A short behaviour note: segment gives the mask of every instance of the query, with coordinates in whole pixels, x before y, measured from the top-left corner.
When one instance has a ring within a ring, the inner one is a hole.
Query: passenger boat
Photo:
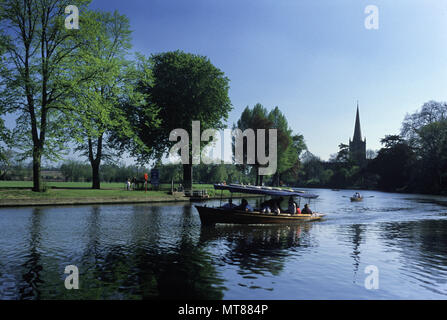
[[[298,223],[306,221],[310,221],[321,220],[325,215],[320,213],[306,214],[298,214],[282,213],[278,214],[268,213],[263,213],[258,210],[250,212],[221,207],[209,207],[196,205],[202,225],[213,225],[217,223],[242,224],[276,224],[283,223],[287,224],[294,223]],[[303,198],[310,200],[318,197],[318,195],[293,191],[293,190],[275,188],[235,185],[229,185],[215,184],[214,188],[218,190],[228,190],[232,193],[241,193],[288,197],[289,196]]]

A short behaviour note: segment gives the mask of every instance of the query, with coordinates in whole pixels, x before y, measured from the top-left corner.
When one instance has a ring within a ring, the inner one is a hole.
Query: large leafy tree
[[[281,174],[288,172],[291,169],[297,170],[299,166],[299,156],[306,148],[304,141],[304,137],[301,135],[294,135],[288,124],[287,120],[285,116],[278,107],[276,107],[268,113],[268,118],[272,123],[273,128],[277,129],[277,148],[278,158],[277,171],[274,175],[273,179],[273,183],[279,186],[281,179]]]
[[[414,150],[417,157],[416,165],[410,168],[414,175],[417,182],[413,189],[424,192],[428,192],[437,193],[447,188],[447,176],[444,174],[447,169],[447,102],[429,101],[422,106],[420,110],[406,116],[402,125],[401,135],[406,141],[409,147]]]
[[[85,79],[69,76],[72,70],[71,66],[72,57],[78,53],[79,48],[85,44],[90,34],[89,21],[86,9],[89,0],[0,0],[0,53],[2,53],[2,65],[0,71],[0,104],[4,107],[6,112],[13,113],[18,116],[14,137],[16,146],[21,148],[25,155],[33,158],[33,191],[42,191],[41,172],[41,163],[43,155],[58,158],[60,149],[65,146],[62,137],[66,131],[63,125],[67,117],[65,101],[75,87]],[[78,30],[66,30],[64,23],[66,14],[65,7],[69,5],[76,5],[81,12],[80,21],[82,32]]]
[[[0,166],[3,167],[7,166],[9,164],[8,145],[11,141],[10,133],[8,129],[5,125],[4,119],[2,117],[4,114],[5,105],[0,104]],[[3,54],[5,52],[5,48],[0,46],[0,74],[4,73],[2,69],[6,68],[5,64],[2,59],[4,59]],[[5,170],[0,169],[0,179],[4,176]],[[4,79],[0,78],[0,89],[3,85]]]
[[[219,130],[225,128],[225,123],[232,108],[228,95],[229,87],[229,80],[221,70],[214,66],[207,57],[179,51],[174,51],[153,55],[150,60],[152,73],[151,74],[152,81],[150,85],[144,83],[139,86],[139,90],[142,94],[146,94],[151,98],[144,106],[138,107],[132,106],[127,109],[128,116],[139,137],[150,150],[145,150],[132,148],[132,154],[145,161],[150,157],[159,158],[166,154],[175,142],[169,141],[170,132],[175,129],[182,128],[189,132],[191,138],[192,121],[200,121],[201,130],[212,129]],[[183,164],[183,178],[185,188],[192,188],[192,155],[190,146],[189,164]],[[150,125],[155,109],[161,122],[160,126]]]
[[[244,109],[236,125],[233,126],[234,129],[237,128],[243,132],[248,129],[252,129],[255,133],[254,148],[255,155],[254,163],[251,168],[255,170],[256,180],[256,185],[262,184],[263,176],[259,176],[259,169],[260,165],[258,161],[257,156],[258,152],[257,147],[258,146],[256,133],[258,129],[263,129],[267,130],[273,128],[273,122],[269,118],[267,109],[258,102],[252,109],[248,106]],[[249,140],[244,138],[243,141],[243,164],[239,165],[239,168],[245,173],[247,173],[248,153],[247,155],[248,148],[247,144]],[[267,137],[265,141],[268,141]]]
[[[447,120],[447,102],[439,102],[431,100],[423,104],[421,109],[411,114],[407,114],[402,124],[401,132],[401,136],[407,140],[414,147],[419,147],[419,132],[423,127],[432,123],[440,121]]]
[[[6,126],[5,125],[4,120],[0,117],[0,176],[0,180],[5,174],[5,170],[1,169],[9,166],[10,158],[10,154],[11,150],[8,149],[8,147],[11,143],[12,139],[11,140],[10,132]],[[1,108],[0,111],[0,116],[1,116],[2,115]]]
[[[386,190],[393,191],[400,188],[405,188],[410,183],[412,168],[414,166],[415,156],[414,151],[402,137],[398,135],[387,135],[380,141],[384,147],[380,149],[376,158],[372,160],[369,166],[369,170],[379,175],[380,176],[378,184],[379,188]]]
[[[253,108],[246,107],[242,113],[240,118],[235,126],[243,132],[247,129],[253,129],[255,133],[260,129],[265,129],[267,133],[269,129],[277,129],[277,170],[273,177],[273,183],[279,185],[281,178],[281,174],[286,173],[296,173],[299,168],[299,156],[302,151],[306,149],[303,136],[301,135],[294,135],[288,124],[287,119],[278,107],[273,108],[270,112],[258,102]],[[244,151],[243,158],[244,164],[238,167],[245,172],[247,171],[247,139],[244,138],[243,142],[244,146]],[[256,172],[256,184],[263,184],[263,176],[259,176],[259,169],[260,165],[256,158],[253,167]],[[255,134],[254,149],[257,156],[257,135]],[[264,149],[268,150],[268,138],[266,138],[267,145]]]
[[[92,189],[100,189],[100,169],[101,161],[111,155],[111,151],[106,142],[111,132],[118,137],[123,136],[129,138],[135,138],[129,122],[124,111],[120,106],[124,103],[130,103],[137,105],[144,101],[144,97],[135,91],[138,82],[143,79],[132,64],[126,60],[126,55],[131,47],[131,33],[128,19],[124,16],[115,11],[114,13],[104,12],[92,12],[91,16],[95,22],[95,38],[79,51],[79,55],[73,63],[78,74],[87,74],[94,73],[98,75],[79,85],[74,92],[73,100],[75,115],[71,126],[73,134],[77,142],[77,151],[81,151],[89,160],[92,170]]]
[[[300,156],[307,148],[304,139],[303,135],[296,134],[291,137],[292,139],[291,144],[288,148],[288,152],[287,153],[289,161],[287,167],[282,167],[282,168],[277,177],[279,181],[280,180],[288,183],[289,184],[295,185],[298,181],[301,168],[301,163]]]
[[[420,150],[421,164],[424,169],[424,173],[419,176],[424,178],[423,184],[426,186],[426,191],[435,192],[439,192],[447,188],[447,120],[442,120],[440,121],[434,122],[424,126],[419,130],[419,139],[421,146]]]

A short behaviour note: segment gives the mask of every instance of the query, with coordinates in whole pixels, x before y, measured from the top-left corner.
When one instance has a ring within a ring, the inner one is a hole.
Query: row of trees
[[[130,59],[131,35],[129,20],[117,12],[109,13],[89,9],[90,0],[0,0],[0,114],[8,114],[17,118],[15,128],[8,130],[0,120],[0,147],[7,145],[20,152],[22,159],[32,158],[33,191],[43,191],[41,174],[42,160],[60,161],[67,150],[73,149],[87,158],[91,169],[92,188],[99,189],[101,180],[100,167],[105,160],[128,153],[140,163],[159,162],[173,144],[169,139],[171,130],[181,128],[191,132],[192,121],[200,121],[201,130],[225,128],[232,105],[228,96],[229,80],[222,71],[215,67],[207,57],[177,51],[156,54],[149,57],[139,54]],[[284,116],[277,107],[268,112],[262,105],[258,104],[251,109],[246,108],[236,126],[241,129],[278,129],[278,170],[270,182],[278,185],[284,176],[297,177],[300,163],[299,155],[305,148],[303,136],[292,133]],[[239,176],[226,165],[216,166],[217,173],[212,173],[216,180],[244,180],[243,176],[254,177],[256,183],[263,183],[263,178],[258,173],[260,165],[257,161],[254,166],[239,166]],[[80,30],[65,28],[65,7],[69,5],[76,5],[80,12]],[[183,164],[183,182],[186,188],[191,187],[193,179],[192,164],[192,149],[190,144],[189,151],[190,164]],[[0,155],[6,160],[5,152],[1,148]],[[201,147],[205,147],[207,143],[201,141]],[[198,167],[199,173],[204,168]]]
[[[189,129],[193,120],[200,120],[203,129],[222,128],[232,106],[228,97],[229,79],[205,57],[176,51],[146,57],[138,54],[132,61],[128,59],[131,42],[131,35],[128,18],[116,12],[112,13],[89,10],[89,0],[48,0],[44,1],[22,0],[1,0],[0,8],[0,112],[17,117],[15,128],[10,131],[0,122],[1,146],[11,142],[13,148],[21,151],[23,158],[32,158],[33,168],[33,191],[43,191],[41,175],[42,159],[60,160],[64,151],[75,145],[77,151],[86,156],[92,168],[92,188],[100,188],[100,164],[108,157],[128,152],[142,162],[158,159],[170,148],[169,132],[178,127]],[[69,5],[76,5],[80,12],[80,30],[66,29],[64,23],[65,15],[64,8]],[[9,142],[6,136],[15,138]]]
[[[74,160],[65,160],[61,165],[42,165],[42,176],[45,180],[54,181],[77,182],[92,182],[92,170],[89,162]],[[128,165],[116,163],[105,163],[101,165],[100,178],[100,182],[119,182],[124,184],[130,178],[135,177],[142,179],[144,173],[150,173],[150,168],[134,165]],[[23,181],[32,179],[32,162],[23,162],[11,160],[6,163],[0,161],[0,180],[13,181]]]

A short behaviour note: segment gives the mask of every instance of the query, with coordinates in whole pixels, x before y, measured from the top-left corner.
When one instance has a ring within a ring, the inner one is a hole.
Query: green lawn
[[[9,202],[16,200],[19,201],[23,200],[34,201],[69,200],[130,200],[141,200],[146,199],[151,200],[175,198],[167,193],[170,189],[170,184],[161,184],[161,190],[157,191],[148,190],[148,192],[140,191],[127,191],[124,183],[101,183],[101,190],[97,190],[91,189],[91,182],[46,182],[46,186],[49,187],[46,192],[37,193],[31,191],[32,185],[32,181],[0,181],[0,201]],[[209,184],[204,184],[200,185],[196,184],[192,188],[199,190],[206,189],[210,196],[220,196],[221,192],[214,189],[213,185]],[[224,191],[222,196],[228,196],[230,192]],[[58,187],[55,189],[50,187]]]
[[[44,182],[48,187],[69,188],[91,188],[92,182]],[[32,188],[34,182],[30,181],[0,181],[0,188]],[[126,183],[111,183],[101,182],[101,189],[119,189],[126,190]],[[193,187],[195,189],[201,189],[214,190],[213,184],[194,184]],[[160,187],[163,190],[170,190],[171,186],[170,184],[161,184]],[[178,185],[176,183],[175,187]]]
[[[55,199],[85,199],[89,198],[96,199],[140,199],[158,197],[164,197],[168,196],[166,191],[148,191],[147,193],[139,191],[113,190],[102,190],[80,189],[49,189],[48,191],[40,193],[33,192],[30,190],[24,190],[0,189],[0,199],[7,200],[18,199],[16,200],[27,199],[33,200],[42,199],[48,200]]]
[[[91,182],[44,182],[48,187],[69,188],[91,188]],[[34,182],[30,181],[0,181],[0,188],[32,188]],[[125,182],[121,183],[101,183],[101,189],[125,189]]]

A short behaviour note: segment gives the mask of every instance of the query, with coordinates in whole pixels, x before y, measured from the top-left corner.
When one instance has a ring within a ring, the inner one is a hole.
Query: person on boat
[[[228,203],[224,204],[222,207],[222,208],[227,209],[232,209],[236,207],[236,205],[232,203],[232,199],[230,198]]]
[[[302,214],[313,214],[313,213],[309,207],[308,204],[305,204],[305,205],[302,211]]]
[[[253,211],[253,208],[249,205],[247,200],[246,199],[242,199],[241,203],[240,205],[235,207],[234,209],[237,210],[245,211],[249,212]]]
[[[288,207],[289,213],[293,214],[297,214],[296,213],[298,207],[297,204],[294,200],[292,196],[290,196],[289,199],[288,203]]]
[[[360,193],[358,192],[357,191],[354,195],[354,198],[356,198],[360,199],[361,197]]]
[[[300,208],[299,207],[298,205],[297,207],[296,214],[301,214],[302,213]]]
[[[260,212],[263,213],[269,213],[267,214],[271,213],[272,207],[271,209],[271,205],[273,205],[273,204],[272,200],[267,200],[269,201],[265,201],[261,203],[260,208]]]
[[[269,200],[262,203],[261,204],[262,212],[268,213],[272,212],[276,214],[278,214],[282,211],[280,206],[280,202],[284,199],[281,197],[280,198],[272,199]]]
[[[274,199],[274,203],[272,208],[272,212],[277,215],[279,215],[283,210],[281,209],[281,205],[280,205],[283,200],[283,199],[284,198],[280,197],[276,199]]]

